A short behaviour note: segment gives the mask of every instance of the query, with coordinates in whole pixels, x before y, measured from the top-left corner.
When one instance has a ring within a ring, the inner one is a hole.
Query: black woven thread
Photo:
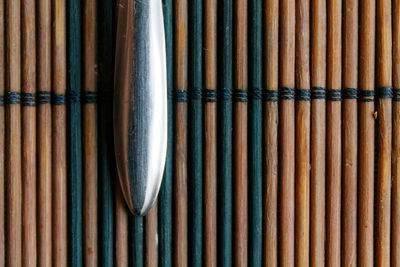
[[[52,104],[55,105],[65,105],[66,103],[66,99],[65,94],[57,94],[53,93],[52,96]]]
[[[68,97],[69,103],[80,103],[81,99],[81,95],[79,91],[71,91],[68,93]]]
[[[225,100],[228,101],[232,100],[232,89],[230,88],[221,88],[223,89],[219,90],[219,94],[218,96],[221,100]]]
[[[204,89],[203,92],[203,101],[206,102],[216,102],[217,98],[217,93],[215,89]]]
[[[175,89],[174,92],[174,101],[177,102],[187,102],[187,92],[188,91],[184,90]]]
[[[284,87],[280,87],[279,90],[279,98],[282,100],[293,100],[295,97],[295,89],[293,88]]]
[[[392,98],[393,96],[392,87],[379,87],[378,90],[378,98]]]
[[[296,95],[296,100],[303,101],[310,101],[311,99],[311,90],[309,89],[298,89]]]
[[[83,103],[86,104],[92,104],[97,103],[97,92],[95,91],[83,91]]]
[[[174,94],[172,89],[171,88],[167,88],[167,96],[169,100],[173,100],[174,98]]]
[[[311,90],[311,99],[325,99],[326,97],[326,88],[322,87],[313,87]]]
[[[3,107],[4,105],[4,95],[0,95],[0,106]]]
[[[236,102],[247,102],[248,100],[248,91],[245,89],[234,89],[233,92],[233,100]]]
[[[22,105],[24,106],[28,106],[32,107],[36,106],[36,97],[34,93],[23,93],[22,96]]]
[[[400,102],[400,89],[393,89],[393,101],[398,102]]]
[[[194,88],[189,89],[188,94],[190,100],[201,100],[201,96],[202,92],[201,88],[197,87],[192,87]]]
[[[7,92],[7,103],[10,104],[20,104],[21,102],[21,93],[19,92],[14,92],[10,91],[12,92]]]
[[[327,92],[327,100],[330,101],[341,101],[341,90],[332,89],[328,89]]]
[[[51,93],[48,91],[39,91],[37,96],[38,98],[38,103],[41,104],[49,104],[51,101]]]
[[[358,90],[355,88],[344,88],[343,91],[342,95],[343,99],[357,99],[358,97]]]
[[[374,102],[374,100],[375,92],[372,90],[360,90],[359,93],[359,100],[362,102]]]
[[[261,100],[262,98],[262,89],[260,88],[251,88],[253,89],[249,90],[249,98],[253,100]]]
[[[278,90],[274,90],[266,89],[263,92],[263,100],[267,102],[277,102],[278,100]]]

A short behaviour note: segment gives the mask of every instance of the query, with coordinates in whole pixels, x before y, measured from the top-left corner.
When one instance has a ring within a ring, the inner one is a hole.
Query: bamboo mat
[[[157,203],[145,218],[132,216],[125,205],[116,170],[113,141],[113,96],[116,17],[123,2],[110,0],[12,0],[0,0],[0,266],[215,266],[398,266],[400,256],[400,0],[312,0],[163,0],[167,64],[168,116],[168,145],[165,171]]]

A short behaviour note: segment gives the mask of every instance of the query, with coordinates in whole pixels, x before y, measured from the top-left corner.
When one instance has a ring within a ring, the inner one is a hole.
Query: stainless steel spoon
[[[150,209],[156,200],[161,183],[165,164],[167,140],[167,97],[165,41],[162,8],[161,0],[121,0],[118,7],[116,53],[114,107],[114,138],[117,168],[121,186],[128,207],[136,215],[145,215]]]

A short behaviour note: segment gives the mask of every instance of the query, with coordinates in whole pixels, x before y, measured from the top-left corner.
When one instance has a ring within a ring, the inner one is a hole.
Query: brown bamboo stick
[[[37,83],[39,92],[39,96],[47,96],[48,101],[40,101],[37,111],[37,139],[38,153],[37,177],[38,183],[38,207],[38,266],[48,267],[52,266],[52,201],[52,171],[51,167],[52,163],[51,137],[52,121],[50,100],[49,98],[51,90],[51,0],[38,0],[37,7]]]
[[[391,1],[387,0],[377,0],[377,55],[377,68],[376,83],[378,87],[378,133],[378,147],[377,198],[377,214],[376,257],[376,264],[379,266],[390,266],[390,224],[391,164],[392,128],[392,101],[387,92],[392,85],[392,54],[391,5]]]
[[[327,115],[327,196],[326,207],[327,211],[326,218],[326,262],[327,266],[340,266],[340,233],[341,229],[340,225],[341,211],[341,106],[340,97],[337,97],[337,90],[341,90],[342,85],[341,76],[341,52],[341,38],[342,4],[340,0],[330,0],[328,3],[328,14],[327,65],[327,84],[328,92]]]
[[[157,219],[159,218],[157,216],[158,206],[156,202],[154,205],[146,216],[145,219],[145,266],[148,267],[157,267],[158,265],[158,248],[157,241],[158,223]]]
[[[86,266],[95,266],[98,264],[97,231],[97,225],[98,195],[97,191],[98,185],[97,160],[97,104],[93,101],[97,88],[97,70],[96,47],[97,38],[96,29],[96,1],[92,0],[85,0],[83,3],[83,17],[84,71],[84,89],[83,122],[83,138],[84,186],[84,190],[83,194],[84,198],[84,214],[83,212],[84,220],[84,261]]]
[[[374,107],[373,96],[375,84],[375,0],[360,1],[360,31],[359,84],[360,91],[359,114],[359,165],[358,172],[359,176],[358,193],[358,254],[357,258],[359,266],[373,266],[374,262],[374,246],[373,242],[374,234],[374,154],[375,136]]]
[[[234,106],[233,145],[234,151],[233,155],[234,203],[233,211],[234,217],[234,239],[233,243],[234,249],[234,264],[237,266],[247,266],[248,234],[247,220],[248,216],[247,211],[248,207],[247,194],[247,179],[248,175],[247,170],[247,102],[234,97]],[[246,90],[248,85],[247,60],[247,0],[237,0],[234,12],[234,50],[234,89],[239,91]]]
[[[399,257],[400,253],[400,104],[399,102],[400,98],[399,94],[400,84],[400,0],[395,0],[392,2],[393,28],[393,84],[394,88],[393,111],[393,135],[392,158],[392,198],[391,243],[391,262],[392,266],[400,266],[400,261]]]
[[[176,100],[175,107],[175,128],[174,163],[175,167],[174,182],[174,210],[175,220],[174,224],[173,255],[173,261],[175,266],[180,267],[185,267],[188,263],[188,239],[187,204],[188,200],[187,185],[187,106],[186,99]],[[187,91],[187,67],[188,53],[187,44],[188,36],[187,27],[188,15],[187,0],[175,0],[175,8],[174,12],[175,20],[175,79],[176,93],[185,96]]]
[[[120,186],[118,178],[115,183],[115,199],[116,197],[115,206],[115,233],[116,231],[115,238],[115,265],[118,267],[124,267],[128,266],[128,212],[123,195]]]
[[[6,190],[7,194],[6,199],[7,206],[6,211],[6,266],[21,266],[22,262],[22,216],[21,207],[22,201],[21,166],[21,112],[20,103],[21,81],[21,37],[20,33],[21,29],[20,21],[21,17],[21,4],[20,0],[14,1],[6,1],[6,19],[7,23],[6,30],[6,53],[7,59],[6,88],[10,104],[6,106],[6,145],[5,149],[6,169]]]
[[[280,4],[280,85],[282,92],[290,99],[282,99],[280,106],[280,160],[280,209],[281,213],[280,224],[280,266],[294,266],[294,238],[295,194],[294,190],[295,148],[295,115],[294,98],[290,91],[293,91],[295,84],[295,1],[289,0],[282,0]],[[283,92],[287,87],[289,92]]]
[[[342,236],[342,257],[344,266],[357,266],[357,129],[357,124],[358,120],[357,113],[357,98],[358,74],[358,0],[350,0],[344,2],[344,14],[343,67],[343,84],[344,88],[343,113],[342,122],[343,120],[343,154],[342,158],[343,170],[343,214],[342,223],[343,227]]]
[[[264,47],[265,54],[264,61],[264,84],[267,91],[263,93],[267,94],[275,94],[275,97],[268,98],[264,103],[264,119],[263,123],[264,127],[263,140],[265,155],[263,159],[263,179],[264,183],[263,214],[263,266],[268,267],[274,267],[278,265],[277,256],[278,258],[277,243],[278,238],[277,227],[278,177],[278,105],[277,101],[278,89],[278,54],[279,48],[278,44],[279,40],[278,28],[279,22],[279,0],[266,0],[264,8],[265,25],[264,30],[264,38],[265,42]]]
[[[55,97],[55,102],[52,108],[52,142],[52,176],[53,180],[52,182],[53,212],[52,216],[53,224],[53,255],[52,264],[55,266],[67,266],[67,191],[66,168],[66,108],[65,104],[66,82],[66,12],[65,0],[56,0],[52,1],[53,13],[52,51],[53,59],[52,63],[53,93]]]
[[[6,71],[5,59],[5,9],[4,11],[5,6],[4,1],[0,0],[0,65],[0,97],[2,98],[0,104],[0,266],[5,266],[5,203],[5,182],[4,161],[5,133],[5,125],[4,96],[6,83],[5,82],[5,69]]]
[[[204,214],[205,218],[204,229],[204,266],[217,266],[217,155],[217,127],[216,123],[217,119],[216,103],[211,100],[204,103],[204,193]],[[205,0],[204,21],[208,21],[205,23],[204,50],[204,54],[205,76],[204,83],[206,90],[216,93],[217,83],[216,69],[217,63],[217,0]]]
[[[296,191],[295,206],[296,204],[295,220],[296,224],[295,229],[295,260],[296,266],[309,266],[309,238],[310,216],[309,212],[310,208],[310,200],[309,196],[310,190],[310,100],[310,42],[310,25],[309,21],[310,7],[310,0],[296,0],[296,59],[295,63],[296,73],[296,89],[298,92],[298,97],[296,103],[296,169]]]
[[[22,262],[23,266],[37,266],[37,255],[36,208],[36,111],[35,104],[36,82],[36,59],[35,4],[35,0],[23,0],[22,5],[22,98],[22,166],[23,188],[23,247]]]
[[[311,208],[310,259],[310,265],[314,267],[324,266],[325,262],[325,173],[326,115],[325,86],[326,86],[326,54],[327,24],[326,1],[322,0],[312,0],[311,45],[311,82],[313,93],[311,107],[311,179],[311,187],[310,204]],[[322,97],[317,97],[317,93],[322,94]]]

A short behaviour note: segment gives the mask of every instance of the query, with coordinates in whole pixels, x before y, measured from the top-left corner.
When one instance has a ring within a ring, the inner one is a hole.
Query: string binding
[[[212,102],[210,103],[216,102],[217,98],[217,93],[215,89],[204,89],[203,92],[203,101],[206,102]]]
[[[341,90],[332,89],[328,89],[327,92],[327,100],[330,101],[341,101]]]
[[[326,88],[322,87],[313,87],[311,90],[311,99],[326,99]]]
[[[358,97],[358,90],[355,88],[344,88],[343,91],[343,99],[357,99]]]
[[[375,92],[372,90],[360,90],[359,92],[359,96],[360,96],[359,100],[363,102],[374,102],[374,100]]]
[[[310,101],[311,99],[311,90],[309,89],[298,89],[297,92],[296,96],[296,100],[301,101]]]
[[[248,100],[248,91],[245,89],[235,89],[233,92],[233,98],[235,102],[247,102]]]
[[[295,89],[293,88],[284,87],[280,87],[279,90],[279,98],[282,100],[293,100],[295,97]]]
[[[181,102],[187,102],[187,92],[188,91],[184,90],[175,89],[174,92],[174,101],[178,103]]]
[[[277,102],[278,100],[278,90],[264,89],[263,94],[263,100],[267,102]]]

